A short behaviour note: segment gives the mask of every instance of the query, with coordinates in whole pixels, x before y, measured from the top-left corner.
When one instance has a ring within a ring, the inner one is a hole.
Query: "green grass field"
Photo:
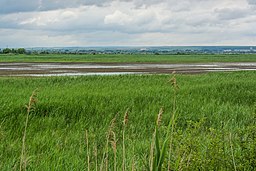
[[[88,169],[95,170],[122,170],[124,159],[126,170],[151,170],[152,160],[158,155],[156,146],[151,147],[151,142],[156,142],[153,136],[156,125],[155,123],[160,109],[163,108],[162,122],[158,129],[160,148],[163,145],[169,121],[175,112],[175,120],[171,134],[168,138],[166,152],[162,165],[162,170],[167,170],[168,166],[173,170],[253,170],[256,166],[256,87],[256,71],[251,72],[215,73],[196,75],[176,75],[179,90],[175,90],[170,83],[171,75],[147,75],[137,76],[133,75],[111,76],[62,77],[29,78],[1,77],[0,82],[0,170],[19,170],[20,168],[30,170],[84,170]],[[29,114],[26,135],[24,140],[24,130],[27,113],[26,105],[28,104],[31,93],[37,88],[37,101],[32,110]],[[128,108],[128,122],[124,129],[123,122],[125,113]],[[81,56],[78,61],[91,61],[85,56]],[[10,59],[21,58],[28,60],[29,56],[17,56]],[[24,141],[23,157],[21,158],[23,139]],[[115,117],[115,123],[110,127],[111,121]],[[125,144],[125,156],[123,152],[123,139]],[[32,58],[37,61],[44,60],[42,55],[40,59]],[[56,56],[56,60],[63,61]],[[157,58],[151,56],[152,60]],[[159,56],[166,59],[166,56]]]
[[[11,54],[5,55],[1,54],[0,57],[0,62],[100,62],[98,63],[107,62],[111,62],[134,63],[162,63],[187,63],[210,62],[256,62],[256,54],[249,54],[229,55],[173,55],[126,55],[122,54],[118,55],[83,55],[61,54],[57,54],[35,55],[17,55]]]

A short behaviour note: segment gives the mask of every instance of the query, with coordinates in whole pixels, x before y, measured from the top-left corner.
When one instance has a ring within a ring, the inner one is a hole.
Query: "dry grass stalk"
[[[86,129],[86,136],[85,134],[86,138],[87,154],[87,170],[90,171],[90,162],[89,149],[89,145],[88,136],[88,132]]]
[[[125,161],[126,163],[125,159],[126,155],[125,154],[125,127],[127,126],[128,122],[128,110],[130,109],[127,109],[124,115],[123,126],[123,156],[122,167],[123,171],[127,170],[126,169],[126,168]]]
[[[168,162],[168,170],[172,170],[170,168],[171,155],[172,149],[173,135],[174,130],[175,118],[175,111],[172,116],[172,122],[171,129],[171,133],[169,145],[169,149]]]
[[[101,161],[100,167],[100,171],[104,170],[103,169],[104,159],[105,155],[104,157],[105,153],[103,153],[103,157]]]
[[[108,150],[109,143],[111,140],[110,141],[111,133],[113,132],[116,122],[116,116],[111,120],[109,128],[107,132],[106,139],[106,143],[105,148],[102,159],[100,167],[100,171],[102,171],[104,166],[104,161],[105,163],[105,169],[108,170],[108,158],[109,148]]]
[[[182,164],[185,159],[186,155],[186,152],[184,152],[182,157],[180,161],[179,162],[179,166],[178,170],[180,171],[184,169],[182,169]]]
[[[97,171],[98,169],[98,161],[97,154],[98,156],[97,152],[98,154],[97,149],[97,144],[94,144],[94,149],[95,163],[95,170]]]
[[[33,91],[31,96],[30,97],[28,105],[26,105],[27,111],[27,113],[30,113],[37,101],[36,94],[37,89]]]
[[[175,122],[176,108],[176,103],[177,91],[179,90],[179,86],[178,86],[176,77],[175,72],[175,71],[171,74],[173,74],[172,78],[170,80],[172,86],[174,90],[173,97],[173,110],[171,118],[171,134],[169,146],[168,164],[168,170],[172,169],[170,167],[171,154],[172,148],[173,135]]]
[[[192,150],[191,150],[189,155],[188,156],[186,167],[187,169],[189,166],[192,155]]]
[[[107,165],[108,155],[108,150],[109,138],[107,134],[105,149],[103,153],[103,154],[100,166],[100,171],[103,171],[104,167],[104,163],[107,170],[107,167],[108,163]]]
[[[103,160],[103,163],[105,163],[105,169],[107,171],[108,169],[108,161],[109,147],[109,132],[108,130],[107,137],[106,146],[105,147],[106,151],[104,152],[102,160]],[[103,167],[104,165],[104,164],[102,165]],[[102,167],[101,170],[103,169]]]
[[[27,164],[26,153],[26,143],[25,145],[26,137],[28,123],[29,115],[31,111],[34,107],[37,101],[36,96],[36,91],[35,89],[32,93],[32,95],[30,97],[28,105],[26,105],[27,110],[27,114],[25,123],[24,132],[22,140],[22,148],[20,160],[20,171],[21,171],[23,167],[24,169],[25,171],[26,169]]]
[[[109,130],[108,128],[107,140],[108,138],[107,143],[107,148],[106,146],[107,150],[105,162],[106,171],[108,170],[108,150],[109,152],[108,148],[109,142],[110,142],[112,146],[113,141],[115,144],[116,142],[115,134],[113,130],[114,130],[116,123],[116,116],[111,120]],[[114,138],[111,137],[115,136],[114,137]],[[116,154],[115,157],[116,159]],[[113,149],[113,146],[112,147]],[[116,161],[115,162],[116,164]]]
[[[134,157],[135,158],[134,156],[132,162],[132,166],[131,170],[134,171],[136,170],[136,165]]]
[[[155,138],[156,130],[155,130],[152,137],[152,142],[150,148],[150,154],[149,161],[150,167],[150,171],[153,171],[153,167],[154,153],[155,142]]]
[[[111,141],[111,145],[114,153],[114,171],[118,170],[117,169],[117,159],[116,161],[117,157],[117,154],[116,156],[117,152],[117,145],[116,141],[117,143],[115,132],[114,131],[110,132],[112,133],[112,137],[110,143]]]

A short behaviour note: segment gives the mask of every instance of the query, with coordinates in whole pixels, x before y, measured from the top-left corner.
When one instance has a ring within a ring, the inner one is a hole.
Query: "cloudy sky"
[[[182,45],[256,45],[256,0],[149,0],[47,0],[0,0],[0,47],[41,47],[64,46],[86,46],[147,45],[167,45],[171,46]]]

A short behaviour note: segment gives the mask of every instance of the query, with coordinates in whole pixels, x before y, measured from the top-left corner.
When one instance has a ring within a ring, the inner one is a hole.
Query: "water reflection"
[[[249,70],[252,71],[256,70],[256,62],[230,63],[207,63],[185,64],[145,64],[117,63],[109,63],[104,64],[94,63],[57,63],[51,62],[53,63],[0,63],[0,76],[79,76],[86,75],[110,75],[133,74],[150,74],[148,73],[161,74],[170,73],[174,71],[182,73],[200,73],[205,72],[228,71],[245,71]]]

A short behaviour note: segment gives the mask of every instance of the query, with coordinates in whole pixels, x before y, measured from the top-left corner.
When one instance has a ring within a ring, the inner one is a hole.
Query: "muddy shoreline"
[[[51,62],[12,63],[13,62],[0,62],[0,76],[61,76],[68,75],[66,76],[79,75],[105,75],[128,74],[169,74],[175,71],[178,73],[190,74],[194,74],[210,72],[235,71],[243,71],[247,70],[254,71],[256,70],[256,62],[229,63],[193,63],[175,64],[153,63],[81,63],[77,62],[73,63]]]

